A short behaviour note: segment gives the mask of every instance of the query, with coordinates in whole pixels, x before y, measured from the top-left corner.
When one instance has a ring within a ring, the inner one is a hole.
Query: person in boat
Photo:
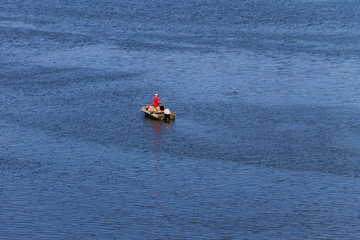
[[[159,101],[158,94],[155,94],[155,96],[153,100],[154,101],[153,105],[156,110],[156,111],[160,111],[160,106],[161,102]]]
[[[170,117],[171,113],[170,108],[169,110],[168,108],[164,110],[164,119],[168,121],[169,119],[170,121]]]

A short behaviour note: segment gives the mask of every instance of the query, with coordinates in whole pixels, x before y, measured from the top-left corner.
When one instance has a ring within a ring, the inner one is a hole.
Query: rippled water
[[[359,186],[360,164],[360,127],[359,123],[360,95],[360,37],[360,4],[356,1],[269,0],[239,1],[130,1],[31,1],[3,0],[0,8],[0,239],[302,239],[356,239],[360,234]],[[145,119],[140,110],[142,105],[151,101],[154,93],[158,93],[162,102],[176,113],[176,121],[169,124]]]

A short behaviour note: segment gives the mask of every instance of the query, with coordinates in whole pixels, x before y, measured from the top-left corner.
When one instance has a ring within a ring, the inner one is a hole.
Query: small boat
[[[170,121],[171,120],[175,120],[175,114],[168,109],[164,109],[164,106],[160,106],[160,111],[152,111],[152,105],[150,104],[148,104],[141,108],[141,109],[145,114],[145,116],[153,119],[160,120]]]

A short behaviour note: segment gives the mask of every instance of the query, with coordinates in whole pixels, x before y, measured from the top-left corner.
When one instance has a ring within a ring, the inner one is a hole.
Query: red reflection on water
[[[154,142],[154,155],[156,163],[155,170],[157,174],[159,171],[159,167],[161,151],[161,137],[162,139],[161,133],[161,129],[160,122],[158,121],[152,121],[153,136]]]
[[[158,174],[161,156],[162,146],[163,143],[162,138],[164,137],[163,135],[163,131],[166,130],[166,131],[169,130],[170,126],[170,124],[159,121],[151,120],[151,125],[153,132],[153,142],[154,154],[154,158],[156,162],[155,170]]]

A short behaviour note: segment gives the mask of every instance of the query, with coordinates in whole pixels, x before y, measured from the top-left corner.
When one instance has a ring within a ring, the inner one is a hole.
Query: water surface
[[[66,239],[70,238],[103,239],[356,239],[360,232],[359,190],[360,154],[359,99],[360,95],[359,74],[360,4],[356,1],[260,1],[130,1],[52,1],[5,1],[0,5],[0,223],[1,239]],[[176,121],[169,124],[145,119],[140,110],[142,105],[151,101],[155,93],[159,94],[160,100],[176,114]]]

